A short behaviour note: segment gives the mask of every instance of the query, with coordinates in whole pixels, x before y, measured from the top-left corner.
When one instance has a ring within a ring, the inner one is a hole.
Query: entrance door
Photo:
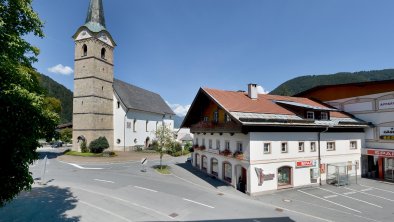
[[[292,171],[291,167],[287,166],[285,166],[278,169],[278,187],[291,186],[292,184]]]
[[[390,181],[394,181],[394,158],[385,158],[384,171],[384,179]]]
[[[246,169],[242,167],[242,172],[241,176],[242,175],[240,183],[240,191],[244,193],[245,193],[246,189],[247,179],[247,173]]]

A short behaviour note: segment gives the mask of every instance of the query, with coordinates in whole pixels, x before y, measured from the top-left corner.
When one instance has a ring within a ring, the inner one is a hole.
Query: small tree
[[[88,153],[89,151],[88,147],[87,146],[86,141],[82,141],[80,145],[81,152],[84,153]]]
[[[68,143],[72,142],[71,141],[72,135],[72,129],[70,128],[64,128],[66,129],[62,129],[60,132],[60,138],[63,142]]]
[[[167,149],[171,148],[171,146],[173,143],[174,138],[173,133],[170,129],[165,126],[160,126],[155,132],[156,139],[158,143],[158,145],[156,151],[159,152],[160,156],[160,169],[162,169],[162,158]]]
[[[106,138],[107,137],[99,137],[98,139],[94,140],[89,144],[89,148],[92,153],[102,153],[104,149],[105,149],[109,148],[109,144]]]

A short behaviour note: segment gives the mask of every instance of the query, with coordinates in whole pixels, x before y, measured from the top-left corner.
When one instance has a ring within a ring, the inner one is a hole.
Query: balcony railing
[[[215,121],[209,122],[201,121],[197,123],[192,125],[191,126],[190,128],[192,132],[241,132],[241,126],[233,122],[222,123],[214,122]]]

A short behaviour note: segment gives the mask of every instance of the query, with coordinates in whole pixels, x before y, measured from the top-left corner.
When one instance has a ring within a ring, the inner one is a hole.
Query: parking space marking
[[[329,196],[325,196],[323,197],[327,199],[330,198],[337,197],[337,195],[327,195]]]
[[[111,215],[124,221],[130,222],[132,221],[126,218],[111,212],[112,211],[107,210],[92,204],[86,202],[81,200],[79,200],[79,202],[88,206],[92,208],[94,208],[103,212],[107,214]]]
[[[152,192],[157,193],[158,191],[146,188],[137,186],[134,186],[135,188],[145,190]]]
[[[93,179],[96,181],[108,183],[116,183],[112,181],[98,179]]]
[[[356,194],[356,192],[352,191],[350,192],[342,193],[345,195]]]
[[[305,192],[301,190],[297,190],[300,192],[305,194],[316,198],[322,200],[333,204],[339,206],[350,210],[358,213],[362,213],[361,211],[354,209],[338,203],[331,201],[315,195]]]
[[[204,204],[196,201],[191,200],[184,198],[183,199],[183,200],[197,204],[203,206],[213,209],[215,208],[215,207]]]
[[[364,190],[359,191],[349,188],[344,188],[350,190],[351,190],[355,192],[361,193],[366,195],[375,197],[379,198],[393,202],[394,202],[394,200],[390,199],[380,196],[372,194],[371,194],[364,192]],[[373,190],[371,189],[367,191]]]
[[[342,194],[326,189],[322,188],[318,188],[320,189],[334,194],[348,198],[354,200],[368,204],[372,206],[378,207],[379,208],[383,208],[383,207],[369,202],[362,200],[352,197]]]
[[[386,190],[378,188],[367,186],[359,184],[361,186],[369,188],[378,190],[387,192],[391,193],[394,193],[393,191]]]

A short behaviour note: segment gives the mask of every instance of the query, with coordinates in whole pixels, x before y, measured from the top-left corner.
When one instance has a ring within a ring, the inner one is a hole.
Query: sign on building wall
[[[385,157],[394,157],[394,151],[377,150],[372,149],[368,149],[367,152],[368,155],[380,156]]]
[[[387,100],[383,100],[379,101],[379,109],[394,109],[394,99],[391,99]]]
[[[383,140],[394,140],[394,127],[380,127],[380,136],[379,138]]]
[[[311,167],[316,166],[316,161],[312,160],[309,160],[305,161],[297,161],[296,163],[296,167],[298,168],[307,167]]]
[[[261,168],[255,168],[256,173],[258,178],[258,186],[261,186],[264,182],[265,181],[273,180],[275,176],[275,174],[266,174],[262,173],[265,171]]]

